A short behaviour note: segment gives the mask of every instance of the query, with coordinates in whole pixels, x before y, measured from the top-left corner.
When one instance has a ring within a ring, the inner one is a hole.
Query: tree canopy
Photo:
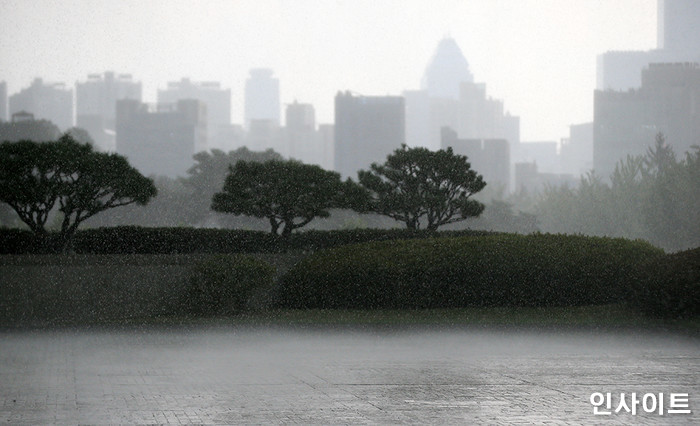
[[[484,209],[484,205],[469,198],[484,188],[486,184],[481,176],[473,170],[466,156],[454,154],[452,148],[436,151],[431,151],[425,148],[409,148],[405,144],[388,156],[384,164],[372,164],[369,171],[361,170],[358,174],[360,184],[370,192],[370,198],[364,210],[388,216],[398,221],[404,222],[409,229],[418,229],[424,221],[428,230],[435,230],[440,226],[478,216]]]
[[[122,156],[115,154],[95,152],[89,144],[80,144],[67,133],[54,142],[35,142],[31,141],[7,142],[0,143],[0,200],[8,204],[35,234],[42,236],[47,233],[46,224],[50,214],[55,207],[62,215],[59,236],[63,250],[67,248],[74,233],[82,221],[105,210],[134,203],[145,204],[157,193],[152,180],[143,176]]]
[[[622,237],[633,239],[643,238],[667,250],[673,251],[697,247],[700,241],[700,148],[694,147],[679,159],[660,133],[655,142],[643,156],[630,156],[618,162],[608,181],[594,174],[584,176],[577,188],[555,186],[546,188],[536,205],[536,212],[543,231],[555,233],[563,232]]]
[[[342,182],[338,173],[325,170],[315,165],[308,165],[292,160],[284,161],[272,160],[261,163],[249,161],[239,161],[231,167],[221,192],[214,195],[211,208],[216,211],[269,219],[272,233],[277,234],[282,226],[281,234],[286,237],[295,229],[305,226],[317,217],[329,217],[329,209],[345,207],[347,203],[347,194],[355,185],[352,181]]]

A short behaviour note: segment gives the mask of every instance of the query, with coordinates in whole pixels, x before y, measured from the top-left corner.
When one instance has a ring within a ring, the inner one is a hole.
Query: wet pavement
[[[354,329],[332,330],[252,327],[155,329],[19,331],[0,331],[0,422],[7,424],[378,424],[686,424],[700,424],[700,339],[677,335],[623,331],[616,332],[457,329]],[[611,415],[594,415],[590,397],[595,392],[611,396]],[[623,392],[628,408],[636,407],[636,415],[618,406]],[[668,413],[671,408],[683,411],[685,404],[692,413]],[[630,393],[635,393],[640,404],[633,404]]]

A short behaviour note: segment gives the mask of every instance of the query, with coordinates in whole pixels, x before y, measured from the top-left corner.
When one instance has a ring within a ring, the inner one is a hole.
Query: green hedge
[[[239,314],[254,308],[254,298],[262,296],[272,288],[276,272],[274,267],[263,261],[250,256],[236,256],[218,255],[194,265],[189,279],[186,294],[185,306],[190,313],[209,315],[215,314],[222,315]]]
[[[671,318],[684,318],[700,316],[700,247],[655,259],[646,264],[640,278],[634,287],[631,300],[634,305],[645,313],[655,316]]]
[[[282,277],[277,296],[280,307],[299,308],[420,308],[482,306],[569,306],[620,302],[626,299],[628,290],[636,280],[639,266],[643,261],[662,256],[664,252],[644,242],[594,237],[551,235],[512,235],[504,235],[377,242],[342,247],[316,253],[303,260]]]
[[[78,230],[73,242],[73,251],[80,254],[178,254],[201,253],[268,253],[289,250],[308,250],[312,251],[349,244],[373,241],[434,237],[436,234],[424,231],[368,229],[328,231],[310,231],[295,233],[287,241],[268,232],[240,230],[193,228],[151,228],[131,226]],[[49,234],[46,239],[36,240],[30,231],[15,229],[0,229],[0,254],[50,253],[54,251],[56,234]],[[491,233],[482,231],[447,231],[437,234],[441,236],[487,235]]]

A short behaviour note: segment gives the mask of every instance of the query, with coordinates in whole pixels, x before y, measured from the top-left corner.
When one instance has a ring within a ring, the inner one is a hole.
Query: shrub
[[[186,305],[190,313],[207,315],[214,314],[236,314],[244,312],[251,308],[251,299],[261,292],[269,290],[272,286],[275,275],[275,269],[265,262],[250,256],[236,256],[218,255],[199,262],[193,267],[188,283],[188,288],[186,294]]]
[[[372,241],[417,238],[427,238],[440,236],[490,235],[487,231],[448,231],[437,233],[423,231],[372,229],[328,231],[309,231],[292,234],[286,241],[268,232],[224,229],[180,228],[150,228],[134,226],[121,226],[119,227],[88,229],[78,231],[73,241],[73,249],[76,253],[89,254],[166,254],[215,253],[267,253],[288,250],[316,250],[348,244]],[[44,253],[53,251],[53,240],[58,241],[56,234],[50,234],[40,242],[28,230],[10,229],[0,229],[0,254]]]
[[[646,264],[638,281],[633,287],[630,300],[632,304],[647,314],[654,316],[672,318],[680,318],[697,317],[700,313],[700,247],[654,259]]]
[[[279,289],[278,304],[283,307],[300,308],[425,308],[479,306],[570,306],[622,302],[640,264],[646,259],[658,257],[664,253],[644,242],[594,237],[551,235],[510,235],[486,236],[375,242],[341,247],[316,253],[303,260],[282,277]]]

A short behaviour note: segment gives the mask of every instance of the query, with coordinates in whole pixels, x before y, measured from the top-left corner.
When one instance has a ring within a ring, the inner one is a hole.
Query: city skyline
[[[297,100],[315,106],[318,124],[333,122],[333,98],[338,91],[349,90],[370,96],[401,95],[404,90],[418,90],[427,64],[442,37],[452,36],[463,51],[476,82],[488,84],[489,96],[504,101],[505,110],[521,117],[522,140],[557,140],[568,135],[568,125],[592,120],[597,55],[609,50],[644,50],[656,47],[656,1],[529,1],[347,2],[289,1],[193,2],[97,2],[71,1],[58,3],[46,1],[29,2],[0,0],[0,79],[8,82],[8,95],[27,87],[35,77],[66,83],[69,87],[91,74],[111,70],[132,75],[143,84],[144,101],[155,102],[157,90],[165,88],[168,82],[187,77],[197,81],[217,81],[232,92],[232,122],[243,124],[244,84],[251,68],[270,67],[280,82],[282,107]]]

